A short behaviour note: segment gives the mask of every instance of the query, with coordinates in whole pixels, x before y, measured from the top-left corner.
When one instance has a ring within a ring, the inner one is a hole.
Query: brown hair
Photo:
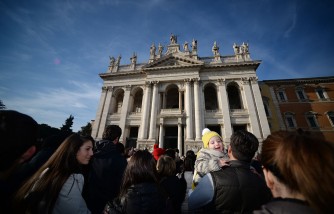
[[[156,162],[152,154],[146,150],[138,150],[138,151],[134,153],[128,163],[124,173],[120,192],[120,196],[124,196],[127,192],[129,187],[132,185],[148,182],[149,183],[157,183],[157,177]]]
[[[20,209],[25,209],[24,205],[23,207],[25,197],[34,186],[34,192],[42,193],[43,195],[47,190],[47,199],[50,204],[49,211],[51,211],[58,197],[60,191],[62,187],[71,174],[81,172],[82,166],[76,158],[77,153],[83,144],[88,141],[92,141],[92,144],[94,144],[93,139],[89,136],[81,136],[77,134],[72,134],[64,140],[62,144],[58,148],[44,165],[21,187],[17,193],[14,201],[17,206],[17,212],[23,211]],[[41,177],[41,175],[45,170],[45,172]]]
[[[332,203],[330,203],[334,197],[334,187],[333,183],[334,179],[334,147],[330,143],[313,137],[308,133],[299,130],[298,132],[285,132],[281,131],[272,134],[263,142],[261,158],[261,162],[266,169],[270,171],[286,186],[293,192],[296,192],[302,194],[313,209],[320,213],[323,213],[334,208]]]
[[[176,164],[172,157],[171,157],[167,155],[163,155],[161,156],[160,156],[157,162],[157,170],[160,177],[161,179],[162,177],[175,176],[176,174]]]

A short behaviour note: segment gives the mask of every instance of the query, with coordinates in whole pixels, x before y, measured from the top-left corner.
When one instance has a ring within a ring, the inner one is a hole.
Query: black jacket
[[[126,195],[121,198],[114,199],[112,203],[108,202],[109,210],[108,214],[124,214],[122,213],[131,214],[158,214],[165,213],[166,201],[165,197],[156,183],[142,183],[140,184],[132,185],[127,191]]]
[[[212,206],[216,213],[251,213],[254,209],[259,209],[261,205],[267,203],[271,198],[271,192],[267,187],[263,178],[256,174],[250,170],[250,163],[245,162],[241,161],[234,160],[230,162],[230,166],[225,168],[222,170],[211,173],[213,180],[215,191],[213,202]]]
[[[88,207],[92,213],[96,213],[100,214],[103,210],[107,202],[108,201],[112,201],[119,193],[123,174],[127,165],[127,161],[125,157],[118,151],[115,145],[111,142],[105,140],[99,143],[101,148],[94,153],[94,157],[92,161],[90,166],[88,179],[85,192],[85,197]]]
[[[184,200],[185,199],[187,184],[184,178],[184,177],[179,178],[176,176],[168,176],[170,177],[165,177],[161,179],[160,184],[161,187],[168,197],[172,200],[174,211],[174,213],[181,213],[181,207]]]
[[[301,214],[310,214],[315,213],[307,203],[296,199],[290,199],[276,198],[261,207],[261,210],[257,210],[252,213],[257,214],[286,214],[290,213],[292,214],[296,214],[300,213]]]

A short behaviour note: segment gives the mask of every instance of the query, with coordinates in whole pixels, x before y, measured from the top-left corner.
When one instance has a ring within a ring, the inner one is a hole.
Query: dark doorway
[[[178,127],[167,126],[169,127],[165,127],[164,145],[164,148],[167,149],[171,148],[173,149],[177,148],[178,132]]]
[[[207,128],[211,130],[209,131],[212,131],[217,132],[221,137],[222,135],[221,131],[220,126],[214,125],[208,125]]]
[[[137,145],[138,131],[139,127],[130,127],[130,133],[128,138],[126,138],[125,148],[129,148],[134,147],[135,149]]]
[[[233,125],[233,132],[235,132],[239,130],[242,130],[247,131],[247,125]]]

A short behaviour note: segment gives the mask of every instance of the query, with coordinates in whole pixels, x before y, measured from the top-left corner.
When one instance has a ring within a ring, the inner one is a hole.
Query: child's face
[[[209,141],[208,148],[220,151],[222,152],[224,148],[222,140],[217,136],[212,137]]]

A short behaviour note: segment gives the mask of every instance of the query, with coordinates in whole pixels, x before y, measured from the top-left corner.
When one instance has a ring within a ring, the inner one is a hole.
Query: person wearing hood
[[[118,196],[120,189],[122,179],[125,169],[127,165],[127,161],[125,157],[121,154],[116,145],[119,141],[122,131],[120,127],[116,125],[108,125],[105,129],[101,141],[96,142],[94,154],[94,157],[90,166],[87,187],[86,186],[85,197],[88,207],[92,213],[102,213],[107,202],[107,201],[111,201]]]

